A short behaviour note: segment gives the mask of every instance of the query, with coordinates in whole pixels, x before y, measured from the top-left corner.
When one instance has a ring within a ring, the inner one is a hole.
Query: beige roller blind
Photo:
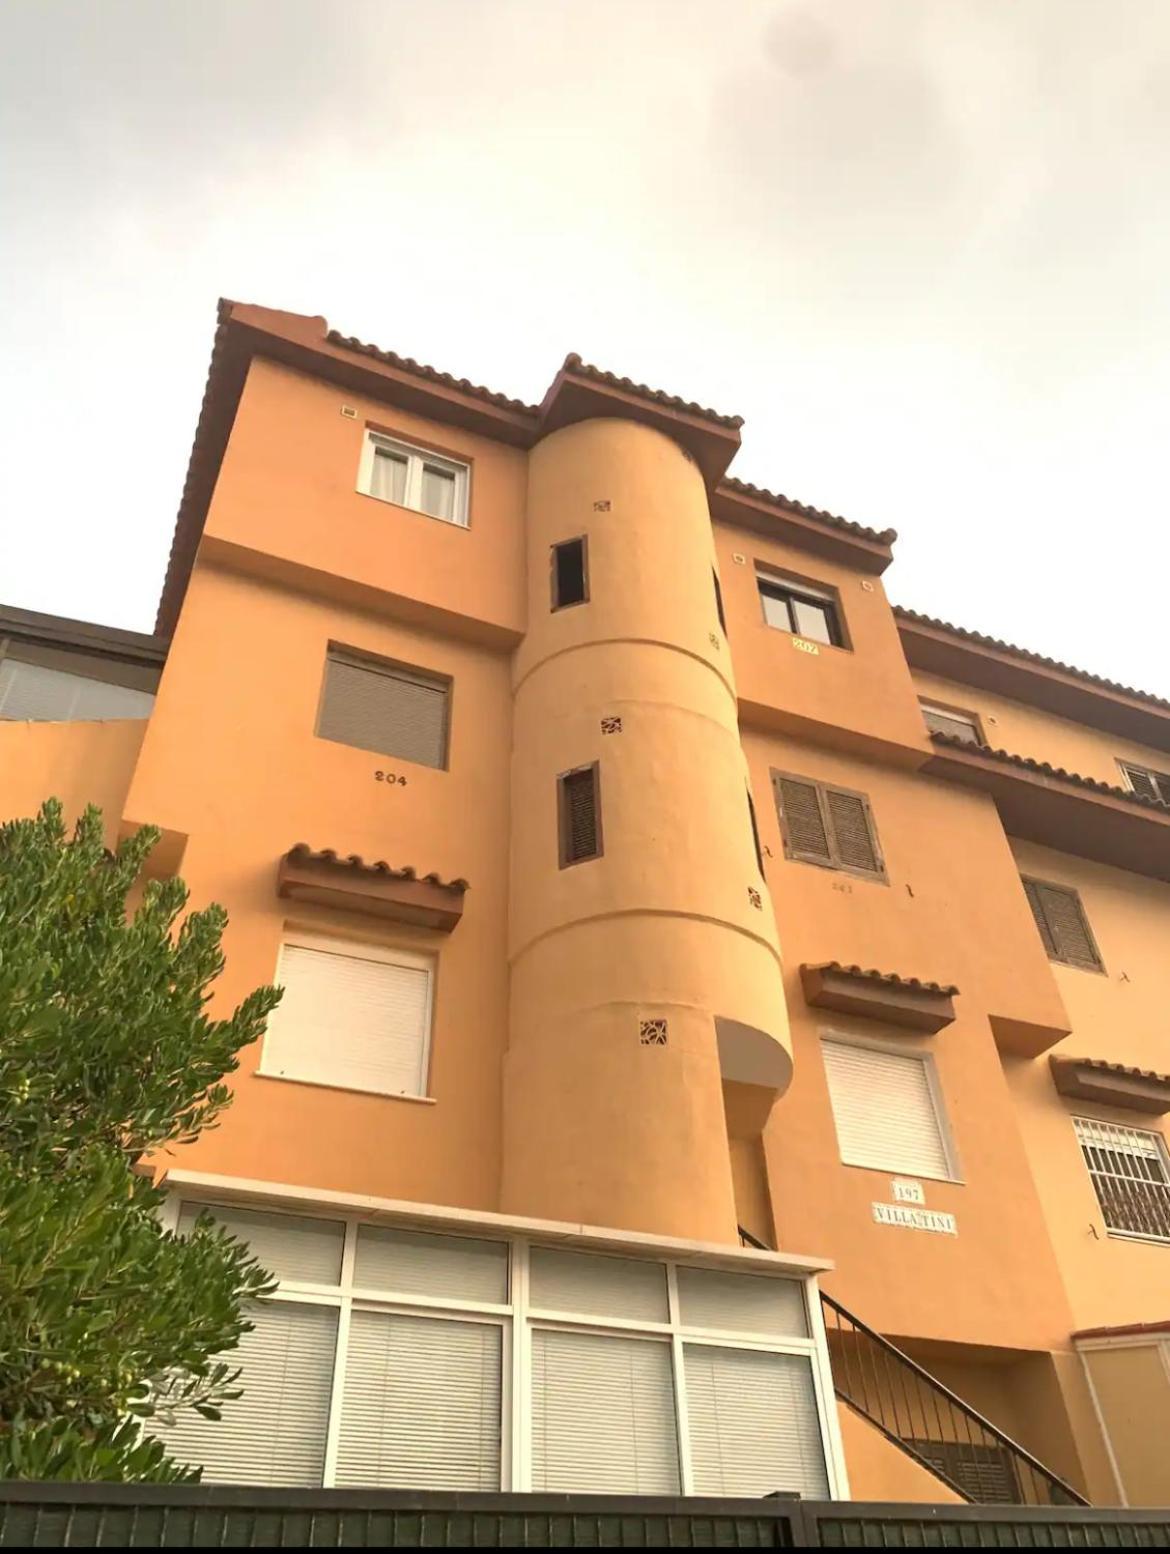
[[[355,1310],[351,1318],[336,1471],[336,1485],[442,1489],[500,1489],[502,1333],[499,1326]]]
[[[924,1058],[828,1040],[821,1042],[842,1161],[849,1164],[937,1179],[947,1179],[951,1176],[945,1142]]]
[[[285,944],[276,977],[285,990],[283,1000],[269,1020],[262,1060],[263,1073],[388,1094],[422,1095],[425,1087],[425,1065],[429,1025],[431,968],[422,958],[403,955],[401,960],[366,959],[362,954]]]
[[[236,1350],[221,1356],[226,1363],[241,1367],[242,1397],[224,1405],[220,1421],[206,1420],[185,1410],[169,1428],[155,1419],[147,1423],[148,1433],[159,1436],[176,1460],[203,1467],[205,1482],[284,1486],[316,1486],[321,1484],[332,1385],[338,1313],[335,1307],[275,1301],[261,1303],[248,1314],[255,1325]]]
[[[150,715],[154,700],[152,693],[44,666],[6,658],[0,665],[0,719],[20,721],[66,721],[140,719]]]
[[[776,1491],[798,1493],[807,1498],[824,1498],[829,1492],[810,1361],[805,1357],[691,1344],[684,1345],[690,1450],[695,1494],[759,1498]]]
[[[358,1227],[354,1279],[357,1288],[502,1304],[508,1299],[508,1243],[453,1236],[446,1236],[368,1225]]]
[[[201,1213],[206,1213],[238,1240],[246,1243],[254,1257],[271,1274],[279,1279],[336,1286],[339,1282],[344,1241],[344,1223],[338,1221],[232,1207],[208,1206],[197,1203],[183,1203],[177,1228],[180,1234],[189,1233]]]
[[[561,1313],[666,1323],[669,1315],[665,1268],[656,1262],[568,1251],[557,1248],[533,1247],[530,1253],[530,1303],[534,1309]]]
[[[532,1331],[532,1489],[605,1493],[678,1494],[680,1486],[670,1347],[666,1342],[539,1329]]]
[[[677,1275],[682,1322],[689,1327],[781,1337],[807,1337],[807,1319],[802,1286],[793,1280],[680,1266]]]
[[[446,766],[448,682],[422,674],[331,650],[327,660],[325,683],[317,731],[321,737],[440,769]]]

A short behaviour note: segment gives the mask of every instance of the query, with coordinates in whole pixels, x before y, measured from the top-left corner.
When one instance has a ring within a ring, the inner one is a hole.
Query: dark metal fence
[[[255,1489],[218,1486],[162,1486],[0,1483],[0,1547],[239,1548],[729,1548],[1154,1548],[1170,1546],[1170,1510],[1132,1511],[986,1506],[876,1505],[859,1503],[587,1496]]]
[[[822,1305],[836,1393],[966,1500],[980,1505],[1065,1506],[1085,1505],[1083,1497],[891,1343],[822,1292]]]

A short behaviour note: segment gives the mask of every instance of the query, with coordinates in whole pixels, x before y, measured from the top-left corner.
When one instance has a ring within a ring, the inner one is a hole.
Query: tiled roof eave
[[[1132,805],[1170,819],[1170,806],[1148,796],[1058,767],[1035,759],[984,744],[974,744],[969,740],[939,731],[930,731],[931,742],[941,748],[980,758],[1000,765],[1014,767],[1034,775],[1059,782]]]

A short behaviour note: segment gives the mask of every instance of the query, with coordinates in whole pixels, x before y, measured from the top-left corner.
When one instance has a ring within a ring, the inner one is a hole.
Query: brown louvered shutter
[[[867,802],[863,796],[827,787],[823,790],[833,836],[835,860],[843,867],[878,873],[882,872],[882,866]]]
[[[1170,804],[1170,775],[1125,764],[1124,769],[1133,792],[1161,803]]]
[[[1104,970],[1078,894],[1074,889],[1033,880],[1024,880],[1025,889],[1049,956],[1061,962],[1084,969]]]
[[[832,857],[828,833],[821,807],[817,784],[792,777],[775,774],[773,779],[787,856],[793,858],[830,864]]]
[[[598,767],[594,766],[567,773],[559,779],[560,867],[600,856],[601,850]]]
[[[441,769],[446,763],[448,684],[389,664],[384,665],[333,651],[328,654],[324,692],[317,731],[322,738]]]

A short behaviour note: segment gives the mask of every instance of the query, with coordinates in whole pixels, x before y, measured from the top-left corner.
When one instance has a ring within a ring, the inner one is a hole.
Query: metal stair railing
[[[1089,1504],[1080,1494],[898,1348],[822,1291],[821,1302],[836,1394],[892,1442],[969,1503],[1038,1506],[1083,1506]],[[766,1251],[774,1250],[740,1225],[740,1245]]]
[[[970,1503],[1036,1506],[1076,1506],[1088,1503],[1080,1494],[888,1340],[862,1322],[830,1296],[820,1293],[836,1394],[918,1462]]]

